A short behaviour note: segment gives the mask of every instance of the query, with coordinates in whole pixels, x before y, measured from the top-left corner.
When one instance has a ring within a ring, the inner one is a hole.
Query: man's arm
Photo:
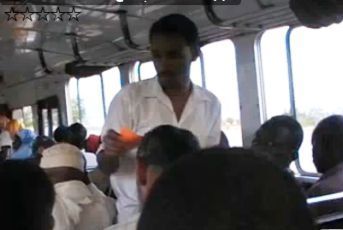
[[[212,122],[208,137],[207,142],[207,146],[205,147],[210,147],[219,145],[220,144],[221,130],[221,125],[222,121],[221,116],[221,105],[219,101],[217,100],[215,104],[212,108]]]
[[[125,148],[124,143],[122,143],[117,132],[122,128],[131,126],[131,122],[130,106],[128,94],[126,89],[124,88],[114,97],[110,105],[109,109],[102,132],[101,139],[102,137],[102,142],[98,149],[97,158],[98,166],[101,171],[107,175],[109,175],[117,171],[120,165],[119,162],[119,157],[121,154],[125,154],[126,149]]]
[[[118,156],[110,155],[105,154],[104,150],[100,150],[100,152],[98,152],[97,157],[98,166],[99,168],[104,174],[109,175],[117,171],[119,167],[119,158]]]

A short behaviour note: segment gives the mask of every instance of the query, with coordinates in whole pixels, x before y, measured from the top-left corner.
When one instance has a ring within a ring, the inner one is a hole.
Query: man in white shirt
[[[123,222],[139,212],[139,203],[137,195],[135,171],[136,155],[136,148],[139,143],[133,145],[124,143],[119,133],[122,128],[128,128],[142,136],[153,128],[163,124],[168,124],[191,131],[199,140],[201,146],[206,147],[218,145],[220,140],[221,112],[221,107],[217,98],[207,90],[192,84],[190,77],[190,68],[192,61],[196,60],[200,52],[198,32],[194,23],[184,15],[173,14],[164,17],[154,23],[150,30],[149,37],[152,56],[157,73],[157,77],[126,86],[116,95],[111,103],[102,134],[103,143],[100,147],[97,157],[100,169],[104,172],[111,175],[111,182],[113,190],[117,197],[118,223]]]
[[[115,214],[114,200],[106,196],[91,183],[89,181],[85,169],[86,164],[83,156],[81,152],[77,147],[65,143],[61,143],[53,146],[43,151],[40,165],[46,172],[53,183],[56,195],[53,211],[54,223],[54,230],[102,230],[112,224]]]
[[[147,133],[144,137],[137,151],[137,166],[136,171],[138,187],[139,198],[141,202],[141,206],[145,202],[156,180],[160,177],[161,173],[182,157],[200,150],[200,146],[198,140],[191,132],[168,125],[161,125]],[[105,229],[107,230],[136,230],[137,223],[140,215],[134,215],[127,222],[118,224]]]

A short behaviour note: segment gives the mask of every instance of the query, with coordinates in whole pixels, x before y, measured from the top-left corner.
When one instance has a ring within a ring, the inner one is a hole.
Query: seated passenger
[[[59,127],[55,129],[54,134],[53,132],[54,140],[58,143],[69,143],[70,141],[70,131],[67,126],[62,125],[60,126]]]
[[[0,195],[0,207],[1,229],[8,230],[49,230],[53,229],[53,223],[52,210],[54,202],[54,192],[53,187],[49,179],[42,169],[37,166],[25,161],[9,160],[0,164],[0,180],[1,184]]]
[[[138,186],[138,192],[141,203],[145,203],[144,202],[155,182],[164,170],[181,157],[199,150],[200,146],[195,136],[189,131],[168,125],[162,125],[152,130],[145,135],[138,149],[137,156],[138,165],[136,171]],[[136,215],[127,222],[118,224],[108,228],[105,230],[136,230],[136,226],[140,215]]]
[[[339,192],[343,191],[343,116],[337,115],[333,115],[322,120],[318,124],[314,130],[312,135],[313,155],[313,161],[318,172],[323,174],[319,180],[312,186],[308,192],[308,194],[310,197],[323,195],[333,193]],[[342,205],[342,211],[343,209],[343,203]]]
[[[139,221],[137,230],[225,230],[246,230],[250,229],[257,230],[314,230],[313,220],[307,207],[306,200],[300,189],[291,175],[263,158],[253,155],[251,150],[246,150],[239,148],[226,149],[214,148],[201,151],[183,158],[162,174],[154,186],[145,204]]]
[[[55,222],[54,230],[102,230],[112,224],[115,216],[115,207],[114,200],[106,196],[93,185],[89,181],[85,171],[85,161],[83,156],[79,149],[69,144],[61,143],[53,146],[43,151],[43,155],[41,159],[40,166],[44,168],[54,185],[56,195],[56,199],[53,211],[53,215]]]
[[[15,135],[15,139],[13,143],[13,153],[12,153],[10,158],[13,159],[27,159],[32,157],[32,145],[36,137],[36,134],[30,130],[26,129],[21,129],[23,130],[19,131],[17,135]]]
[[[298,158],[298,151],[301,145],[303,138],[303,131],[301,126],[294,118],[284,115],[273,117],[267,121],[258,129],[252,142],[252,146],[251,147],[256,153],[264,155],[275,163],[281,168],[289,170],[290,163]]]

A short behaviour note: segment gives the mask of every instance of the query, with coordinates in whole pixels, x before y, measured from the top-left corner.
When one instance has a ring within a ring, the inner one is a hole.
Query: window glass
[[[216,95],[221,102],[222,110],[222,129],[228,138],[230,146],[242,146],[242,134],[240,122],[240,107],[239,102],[238,87],[234,46],[231,40],[226,40],[209,44],[201,48],[204,56],[206,88]]]
[[[26,129],[31,129],[29,130],[34,131],[34,126],[33,122],[34,122],[33,118],[33,114],[32,107],[30,106],[24,106],[22,112],[23,110],[23,122]]]
[[[82,114],[81,123],[86,127],[89,134],[95,134],[99,135],[101,133],[102,127],[104,123],[104,115],[102,99],[100,75],[95,75],[93,76],[79,79],[79,84],[80,106]]]
[[[157,73],[156,72],[154,65],[152,61],[148,61],[150,62],[145,62],[140,65],[140,70],[139,68],[140,74],[140,78],[141,76],[140,80],[143,80],[155,77]]]
[[[121,88],[121,85],[120,72],[118,67],[115,67],[103,72],[102,74],[104,86],[104,90],[105,100],[106,111],[108,111],[109,107],[110,104],[114,96],[118,93]]]
[[[304,140],[300,150],[299,158],[301,167],[306,171],[312,172],[316,172],[312,158],[312,153],[311,136],[314,128],[321,119],[333,114],[343,114],[343,105],[341,101],[343,94],[342,88],[343,82],[342,52],[343,54],[343,23],[331,26],[326,28],[316,29],[312,29],[301,27],[294,29],[291,35],[291,46],[294,81],[295,98],[297,117],[304,129]]]
[[[288,70],[286,48],[286,34],[289,27],[279,27],[281,28],[272,29],[265,32],[261,38],[261,57],[263,76],[262,75],[264,93],[265,105],[267,120],[276,115],[289,114],[290,112],[290,102],[289,85]]]
[[[80,113],[78,104],[77,91],[77,79],[75,78],[71,78],[69,81],[69,91],[70,103],[72,115],[72,123],[79,122],[81,122]]]

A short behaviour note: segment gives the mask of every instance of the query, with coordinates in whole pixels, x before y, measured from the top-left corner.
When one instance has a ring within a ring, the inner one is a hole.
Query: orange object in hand
[[[120,133],[120,139],[128,144],[133,145],[138,145],[143,138],[143,137],[138,135],[130,129],[126,128],[121,128]]]

